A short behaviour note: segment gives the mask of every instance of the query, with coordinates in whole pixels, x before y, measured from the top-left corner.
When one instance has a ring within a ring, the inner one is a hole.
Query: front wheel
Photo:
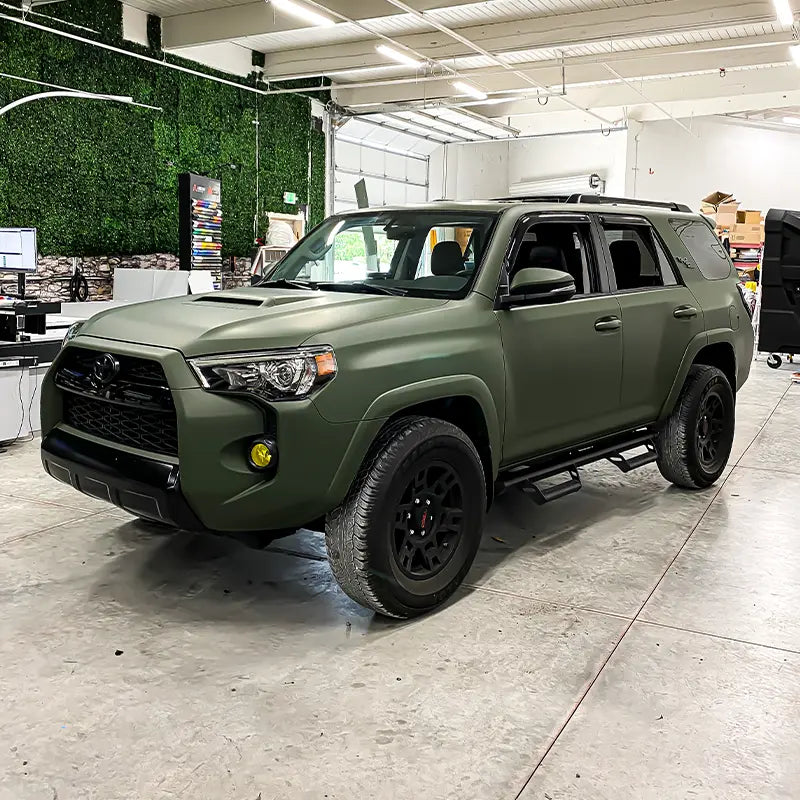
[[[677,404],[656,440],[659,471],[669,481],[682,488],[701,489],[712,485],[722,474],[730,456],[735,430],[735,400],[733,391],[724,373],[716,367],[695,364],[690,371]]]
[[[443,420],[409,416],[390,425],[379,438],[360,471],[345,501],[326,518],[326,542],[331,570],[344,591],[358,603],[389,617],[408,618],[430,611],[446,601],[462,581],[472,564],[480,542],[486,505],[486,486],[482,463],[473,442],[461,429]]]

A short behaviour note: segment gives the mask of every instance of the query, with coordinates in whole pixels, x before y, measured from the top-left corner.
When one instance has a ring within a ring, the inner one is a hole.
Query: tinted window
[[[618,290],[623,291],[675,285],[677,281],[663,247],[648,224],[620,223],[608,219],[603,221],[603,229],[610,252]]]
[[[571,274],[574,279],[578,295],[587,294],[598,290],[593,284],[592,277],[594,273],[594,256],[591,244],[590,227],[588,223],[554,222],[540,222],[532,225],[524,234],[510,271],[511,279],[519,269],[530,267],[540,267],[559,270]]]
[[[712,280],[728,278],[731,273],[732,264],[728,255],[722,244],[706,223],[698,220],[671,220],[672,226],[676,231],[692,257],[701,273],[707,279]]]

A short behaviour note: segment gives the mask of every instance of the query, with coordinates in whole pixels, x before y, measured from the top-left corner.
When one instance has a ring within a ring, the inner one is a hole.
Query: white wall
[[[625,191],[627,132],[619,129],[606,136],[596,131],[582,132],[476,144],[451,144],[437,149],[431,156],[430,199],[446,198],[456,200],[482,199],[509,195],[509,185],[521,182],[595,173],[601,174],[606,180],[606,195],[622,195]]]
[[[685,203],[696,210],[702,198],[717,190],[732,192],[745,208],[766,210],[772,207],[800,209],[800,132],[774,130],[710,117],[687,122],[698,135],[694,137],[683,131],[672,121],[645,122],[639,135],[638,164],[635,196],[644,199],[667,200]],[[633,195],[633,168],[635,164],[635,148],[630,146],[627,187],[629,194]]]

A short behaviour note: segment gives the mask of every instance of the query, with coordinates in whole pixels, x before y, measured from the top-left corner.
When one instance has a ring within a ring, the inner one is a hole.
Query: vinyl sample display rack
[[[222,271],[222,219],[221,186],[220,181],[191,173],[179,174],[179,256],[181,270],[201,269]]]

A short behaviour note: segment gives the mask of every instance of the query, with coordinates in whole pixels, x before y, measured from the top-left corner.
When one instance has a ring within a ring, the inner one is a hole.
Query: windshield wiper
[[[353,291],[371,294],[399,296],[403,296],[407,294],[407,290],[395,287],[389,287],[371,283],[355,282],[323,282],[316,285],[322,290],[333,291]]]
[[[258,285],[263,286],[276,286],[280,288],[296,288],[308,290],[315,290],[318,288],[318,284],[312,281],[295,280],[287,279],[278,279],[274,280],[263,281]]]

